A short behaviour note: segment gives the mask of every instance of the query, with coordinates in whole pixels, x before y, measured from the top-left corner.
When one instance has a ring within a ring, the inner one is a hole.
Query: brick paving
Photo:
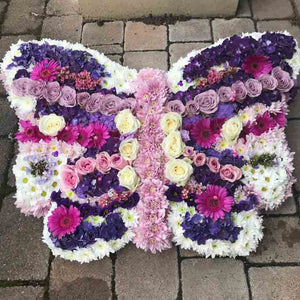
[[[15,157],[15,148],[10,136],[16,129],[16,118],[5,101],[5,89],[0,85],[0,164],[0,300],[21,299],[150,299],[250,299],[256,300],[281,299],[298,299],[300,292],[300,247],[299,204],[300,182],[296,184],[293,197],[289,198],[277,211],[264,214],[265,236],[256,253],[246,258],[228,259],[203,259],[193,252],[174,248],[157,255],[151,255],[129,245],[109,258],[88,264],[72,263],[52,256],[41,240],[42,232],[42,221],[22,215],[13,205],[13,197],[15,182],[11,170]],[[108,55],[113,60],[134,68],[153,67],[167,70],[173,63],[193,49],[200,49],[214,42],[219,38],[245,31],[262,30],[288,30],[300,41],[299,17],[300,13],[300,0],[241,0],[236,15],[229,19],[212,18],[199,19],[158,22],[128,21],[97,22],[82,19],[78,12],[77,0],[26,0],[26,6],[24,0],[0,0],[0,61],[11,44],[21,38],[25,40],[36,38],[49,37],[55,39],[66,39],[72,42],[81,42]],[[290,146],[295,152],[300,153],[300,93],[291,108],[287,131]],[[300,180],[300,155],[295,155],[295,175]]]

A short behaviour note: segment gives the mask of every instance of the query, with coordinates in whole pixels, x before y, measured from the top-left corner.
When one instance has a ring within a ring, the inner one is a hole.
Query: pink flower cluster
[[[165,184],[164,172],[164,168],[166,160],[163,150],[160,146],[164,137],[159,124],[163,110],[163,105],[166,101],[167,85],[167,81],[165,75],[161,71],[149,69],[145,69],[140,72],[134,85],[136,87],[137,107],[137,115],[143,122],[138,134],[139,143],[141,147],[137,158],[134,162],[134,166],[141,179],[141,183],[138,189],[140,200],[137,206],[139,217],[138,225],[134,231],[135,233],[134,242],[138,247],[155,253],[171,247],[170,236],[170,230],[167,224],[168,201],[165,195],[167,188]]]
[[[114,169],[120,170],[124,168],[129,163],[121,157],[120,154],[113,154],[111,157],[108,152],[103,151],[96,155],[96,159],[83,157],[76,161],[75,165],[63,165],[61,172],[61,191],[67,191],[76,188],[82,176],[87,174],[92,173],[97,169],[99,171],[104,174],[109,172],[111,168],[116,168]]]

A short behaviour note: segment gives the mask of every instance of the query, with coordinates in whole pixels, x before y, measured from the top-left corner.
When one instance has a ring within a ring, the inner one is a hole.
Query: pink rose
[[[278,90],[282,91],[283,92],[287,92],[294,86],[294,82],[292,78],[291,80],[289,73],[283,70],[278,66],[279,67],[275,67],[272,71],[272,75],[276,78],[278,82],[278,87],[277,85]]]
[[[184,151],[183,155],[186,157],[193,159],[193,158],[195,154],[194,148],[190,146],[186,146],[184,149]]]
[[[108,116],[115,114],[119,111],[119,107],[121,102],[121,99],[118,97],[112,94],[108,94],[108,95],[103,96],[101,103],[100,108],[99,107],[101,113]]]
[[[64,165],[61,170],[61,187],[62,191],[68,191],[68,190],[76,188],[79,182],[79,177],[76,171],[75,166],[68,165]]]
[[[254,79],[249,79],[245,82],[245,86],[247,90],[247,94],[252,98],[257,97],[261,94],[262,90],[262,85],[258,80]]]
[[[220,168],[220,164],[218,158],[214,157],[208,157],[206,163],[209,168],[211,172],[215,173],[219,173],[218,172]]]
[[[278,83],[277,79],[273,76],[269,74],[262,74],[258,79],[261,84],[262,84],[262,88],[266,90],[275,90],[278,84]]]
[[[103,95],[99,93],[93,93],[90,97],[86,103],[85,107],[86,111],[90,113],[94,113],[98,111],[99,110],[101,105],[101,101],[103,100]]]
[[[92,173],[94,170],[96,165],[96,161],[94,159],[90,158],[81,157],[76,163],[75,165],[76,169],[77,172],[82,175],[87,175],[85,174]]]
[[[243,82],[242,81],[238,81],[234,83],[233,83],[231,87],[232,89],[235,93],[235,99],[237,102],[241,102],[245,99],[247,95],[247,91],[245,86]]]
[[[56,81],[52,82],[48,82],[45,89],[43,91],[43,95],[46,100],[51,104],[53,104],[58,101],[59,97],[60,99],[61,93],[60,84]]]
[[[21,78],[13,80],[12,86],[12,90],[15,95],[22,97],[28,95],[29,86],[30,86],[32,80],[28,78]]]
[[[76,100],[78,104],[82,107],[84,107],[89,100],[90,98],[90,94],[87,92],[80,92],[82,93],[78,93],[76,96]]]
[[[233,101],[235,98],[235,94],[231,87],[230,87],[223,86],[218,89],[218,94],[220,102],[224,103]]]
[[[68,86],[64,86],[61,91],[61,95],[59,99],[59,104],[66,107],[74,107],[76,104],[76,91],[72,88]]]
[[[41,97],[43,93],[43,91],[46,85],[45,81],[41,80],[31,80],[31,81],[28,88],[28,93],[30,96],[37,97]]]
[[[96,169],[102,173],[104,174],[108,172],[111,168],[111,158],[109,154],[107,152],[103,151],[96,155]]]
[[[219,97],[217,93],[213,90],[209,90],[207,91],[197,95],[194,99],[195,102],[199,105],[199,109],[202,113],[207,114],[211,114],[217,111],[219,102]]]
[[[169,112],[175,112],[179,114],[183,114],[185,110],[185,107],[183,103],[179,100],[172,100],[174,101],[169,101],[167,104],[167,108]]]
[[[186,114],[190,116],[195,115],[199,113],[199,107],[198,102],[197,104],[194,100],[191,100],[187,101],[185,109],[186,109]]]
[[[118,170],[122,170],[127,164],[128,166],[128,161],[127,161],[123,158],[122,157],[120,154],[113,154],[111,157],[111,167],[116,169]]]
[[[198,167],[204,165],[206,161],[206,155],[203,153],[197,153],[194,157],[193,161],[196,166]]]
[[[220,170],[220,176],[222,180],[225,180],[230,182],[234,182],[242,177],[242,172],[238,167],[228,164],[223,166],[222,166]]]

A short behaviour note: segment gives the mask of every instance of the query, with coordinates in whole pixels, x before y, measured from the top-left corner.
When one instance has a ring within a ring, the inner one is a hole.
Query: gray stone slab
[[[0,249],[0,280],[7,280],[11,281],[16,280],[45,280],[48,273],[49,251],[47,246],[42,241],[42,220],[31,217],[27,217],[19,212],[19,210],[14,205],[15,199],[10,195],[2,200],[2,206],[0,214],[0,234],[1,238]]]
[[[251,12],[249,2],[249,0],[240,0],[238,5],[237,12],[237,17],[251,17]]]
[[[264,212],[264,214],[272,214],[276,215],[283,214],[292,214],[296,213],[297,209],[296,208],[296,203],[294,197],[289,197],[284,203],[280,205],[277,209],[273,210],[269,210]]]
[[[249,299],[246,277],[244,271],[244,264],[240,261],[229,259],[211,259],[193,258],[183,260],[181,264],[182,276],[182,291],[184,300],[188,300],[211,299],[216,300],[227,299],[234,300]]]
[[[122,46],[117,44],[112,44],[114,45],[101,45],[89,46],[89,48],[94,49],[100,52],[100,53],[109,54],[119,54],[123,53],[123,48]]]
[[[12,143],[10,140],[6,139],[2,139],[1,141],[0,139],[0,154],[1,152],[0,161],[0,166],[1,164],[0,173],[0,185],[2,184],[5,178],[5,175],[7,171],[7,168],[9,164],[9,159],[11,155],[12,149]]]
[[[118,298],[123,300],[130,299],[141,299],[145,300],[162,299],[176,299],[178,288],[178,270],[176,254],[176,249],[174,248],[164,251],[160,253],[152,254],[136,248],[136,246],[131,244],[119,251],[116,263],[116,291]]]
[[[264,229],[264,236],[257,249],[256,253],[251,254],[247,259],[251,262],[257,263],[280,262],[300,262],[300,221],[298,217],[277,217],[275,218],[265,218],[263,223]]]
[[[7,135],[16,131],[17,127],[17,123],[18,121],[14,111],[10,106],[9,102],[4,98],[4,99],[0,97],[0,135]]]
[[[31,286],[18,286],[14,287],[0,288],[0,299],[7,300],[40,300],[44,299],[44,287],[38,287],[40,286],[35,287]]]
[[[78,0],[50,0],[47,5],[46,12],[49,15],[57,15],[55,16],[64,15],[68,15],[79,14]]]

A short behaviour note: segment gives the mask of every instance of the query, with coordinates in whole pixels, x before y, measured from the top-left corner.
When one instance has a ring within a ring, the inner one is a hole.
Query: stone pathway
[[[111,257],[93,263],[80,265],[53,257],[41,240],[42,232],[42,221],[20,214],[13,204],[14,200],[15,184],[11,169],[14,161],[15,145],[10,137],[17,127],[17,121],[5,98],[4,88],[0,86],[0,216],[0,300],[21,299],[159,299],[231,299],[255,300],[280,299],[299,299],[300,289],[300,228],[299,224],[300,208],[299,200],[300,184],[300,155],[295,156],[295,174],[299,180],[294,189],[294,196],[277,210],[265,216],[265,236],[256,253],[247,258],[229,259],[204,259],[191,252],[174,248],[157,255],[148,254],[130,245]],[[299,17],[300,13],[300,0],[241,0],[236,17],[229,19],[196,19],[181,21],[170,19],[166,22],[148,19],[135,21],[115,21],[100,23],[83,20],[78,13],[77,0],[0,0],[0,22],[1,26],[0,51],[0,61],[12,42],[17,42],[20,37],[24,40],[46,37],[82,43],[107,54],[110,58],[125,65],[136,68],[151,67],[167,70],[171,64],[194,49],[199,49],[208,45],[220,38],[244,32],[286,29],[300,41]],[[300,154],[300,94],[291,108],[287,131],[289,143],[293,150]]]

